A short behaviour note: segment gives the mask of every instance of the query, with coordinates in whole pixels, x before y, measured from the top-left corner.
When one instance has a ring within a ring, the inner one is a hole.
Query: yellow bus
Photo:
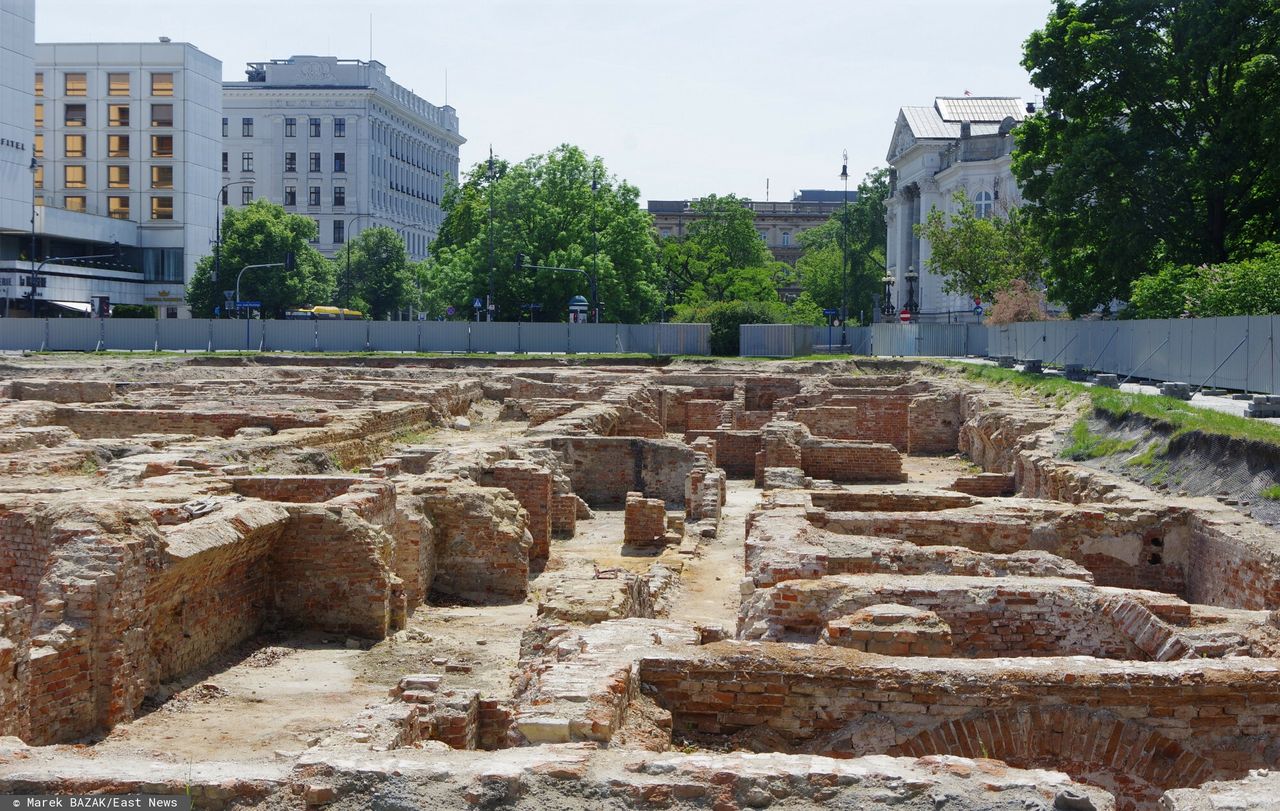
[[[292,309],[285,312],[285,318],[292,320],[359,320],[363,318],[363,312],[344,308],[329,306],[314,306],[316,307]]]

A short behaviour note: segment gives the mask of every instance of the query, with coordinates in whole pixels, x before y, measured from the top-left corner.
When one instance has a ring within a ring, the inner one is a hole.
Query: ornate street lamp
[[[905,307],[910,314],[914,317],[919,311],[919,305],[916,299],[917,285],[919,276],[915,269],[914,265],[911,265],[904,277],[907,283],[907,300]]]
[[[880,311],[886,318],[890,317],[894,314],[895,310],[892,299],[892,289],[896,282],[895,277],[887,271],[881,281],[884,286],[883,291],[883,303],[881,304]]]

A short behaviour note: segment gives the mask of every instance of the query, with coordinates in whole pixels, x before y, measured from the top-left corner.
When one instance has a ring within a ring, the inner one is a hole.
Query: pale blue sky
[[[786,200],[798,188],[838,188],[841,150],[849,149],[851,183],[883,163],[898,106],[930,104],[934,95],[1031,95],[1033,91],[1020,64],[1022,41],[1047,18],[1051,0],[645,0],[526,0],[522,2],[371,0],[129,0],[119,5],[93,0],[36,0],[37,41],[149,41],[162,35],[193,44],[223,61],[225,79],[243,80],[244,63],[307,53],[368,59],[370,13],[373,17],[373,57],[386,64],[391,77],[436,104],[442,103],[448,70],[448,101],[458,110],[462,134],[470,140],[461,151],[464,170],[485,156],[490,142],[498,154],[518,160],[568,140],[603,158],[610,169],[639,187],[642,199],[671,199],[730,192],[763,200],[768,177],[773,200]]]

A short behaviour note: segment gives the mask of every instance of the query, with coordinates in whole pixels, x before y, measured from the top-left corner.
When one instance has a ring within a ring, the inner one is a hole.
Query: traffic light
[[[290,251],[285,253],[284,262],[284,268],[286,272],[293,272],[296,268],[296,256],[294,252]]]
[[[515,260],[515,269],[516,273],[520,273],[523,271],[525,259],[525,255],[521,252],[517,252]]]

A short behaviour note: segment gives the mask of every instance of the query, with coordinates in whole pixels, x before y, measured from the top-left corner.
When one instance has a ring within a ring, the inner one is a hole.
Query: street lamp
[[[883,302],[880,309],[881,313],[887,318],[893,314],[895,310],[892,300],[892,289],[896,282],[895,277],[887,271],[885,275],[881,280],[884,286],[883,298]]]
[[[492,146],[490,146],[487,180],[488,192],[488,252],[489,264],[487,314],[487,320],[492,323],[496,309],[495,282],[494,245],[493,216],[493,196],[494,174],[495,167]]]
[[[600,323],[597,283],[598,277],[598,234],[596,220],[597,201],[599,185],[596,167],[593,163],[593,172],[591,188],[592,192],[592,222],[593,244],[593,257],[591,281],[592,311],[594,323]]]
[[[904,307],[912,317],[919,311],[919,306],[916,300],[916,287],[919,276],[915,268],[912,264],[904,276],[908,286],[907,291],[907,301]]]
[[[344,229],[343,235],[346,242],[346,265],[343,282],[343,310],[349,309],[351,262],[351,252],[352,228],[354,223],[363,218],[373,216],[367,213],[360,213],[347,220]],[[344,311],[340,320],[345,320],[346,315]]]
[[[36,265],[36,248],[37,244],[36,233],[36,187],[35,182],[37,173],[39,169],[39,164],[33,155],[30,164],[30,170],[32,177],[31,233],[30,252],[30,271],[34,280]],[[35,317],[36,300],[33,294],[31,316]],[[8,315],[8,292],[6,292],[6,315]]]
[[[257,180],[251,179],[230,182],[221,186],[216,199],[215,246],[214,289],[218,290],[220,286],[220,258],[221,236],[220,231],[221,213],[226,203],[226,192],[231,186],[246,185],[254,185]]]
[[[849,264],[848,245],[848,191],[847,148],[843,153],[843,160],[840,178],[844,184],[843,205],[841,219],[842,277],[841,317],[842,331],[841,336],[842,346],[848,345],[847,336],[848,296],[848,268]]]

